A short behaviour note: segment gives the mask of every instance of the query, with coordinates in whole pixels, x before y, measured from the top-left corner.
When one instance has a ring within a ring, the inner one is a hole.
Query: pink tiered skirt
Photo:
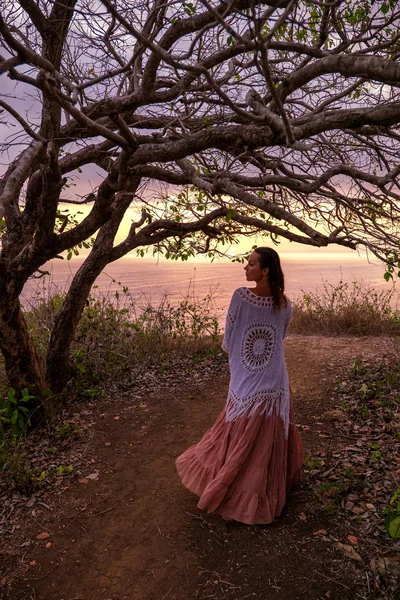
[[[286,502],[286,498],[291,486],[300,479],[303,460],[302,444],[294,422],[292,402],[288,438],[285,439],[283,422],[274,411],[269,418],[257,412],[250,418],[244,417],[232,422],[225,422],[225,409],[221,412],[213,426],[208,430],[200,441],[185,451],[176,461],[177,470],[183,484],[192,492],[200,497],[198,507],[209,512],[220,514],[226,519],[231,519],[248,524],[267,524],[280,515]]]

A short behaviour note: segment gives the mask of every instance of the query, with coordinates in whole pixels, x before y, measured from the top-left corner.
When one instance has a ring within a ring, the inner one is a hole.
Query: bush
[[[157,305],[153,306],[144,295],[138,300],[132,297],[126,287],[121,286],[122,292],[117,292],[112,296],[108,293],[89,297],[87,304],[77,329],[71,349],[71,360],[74,364],[77,374],[76,381],[81,390],[91,385],[93,393],[99,383],[112,379],[131,379],[133,371],[157,364],[163,364],[179,352],[193,357],[202,352],[212,350],[219,341],[219,325],[215,312],[212,289],[204,298],[197,298],[190,287],[180,302],[173,302],[166,292]],[[62,293],[51,296],[43,289],[39,289],[29,302],[29,308],[25,313],[30,333],[37,349],[42,364],[44,363],[55,318],[62,306],[64,299]]]
[[[367,288],[357,282],[350,284],[340,281],[336,286],[324,281],[322,291],[314,293],[304,293],[302,297],[293,301],[293,317],[290,327],[290,333],[328,335],[400,335],[400,314],[398,310],[392,308],[391,303],[394,294],[393,290],[378,292],[372,288]]]
[[[173,305],[166,293],[156,308],[148,303],[141,307],[136,304],[121,304],[121,300],[111,303],[109,298],[91,299],[85,310],[78,328],[73,351],[75,357],[79,357],[78,369],[88,371],[100,377],[122,377],[136,368],[157,364],[166,360],[173,354],[182,353],[194,355],[200,351],[212,347],[219,335],[218,319],[212,315],[212,295],[193,301],[188,297]]]

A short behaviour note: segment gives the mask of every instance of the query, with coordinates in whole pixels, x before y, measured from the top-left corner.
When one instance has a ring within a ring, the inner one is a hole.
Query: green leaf
[[[229,223],[232,219],[237,214],[235,210],[233,209],[229,209],[226,216],[226,222]]]
[[[392,539],[400,539],[400,515],[396,512],[391,512],[386,515],[384,522],[385,528],[388,533]]]
[[[12,412],[11,420],[11,424],[14,425],[15,425],[18,419],[19,414],[18,409],[15,409],[13,413]]]
[[[389,10],[389,4],[385,2],[382,4],[381,11],[383,14],[387,14],[387,13]]]
[[[24,428],[24,424],[25,424],[24,418],[22,414],[19,414],[18,421],[18,427],[20,430],[21,432]]]

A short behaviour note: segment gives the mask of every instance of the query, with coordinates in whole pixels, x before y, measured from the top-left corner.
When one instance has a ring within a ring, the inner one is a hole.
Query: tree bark
[[[17,295],[13,294],[0,279],[0,349],[4,357],[6,372],[9,384],[17,393],[28,387],[29,393],[35,397],[25,405],[29,410],[34,412],[35,421],[46,411],[46,404],[43,404],[43,398],[48,389],[36,350],[30,338],[19,300]]]
[[[53,391],[58,392],[64,388],[69,379],[76,372],[70,364],[69,351],[76,329],[81,317],[92,286],[98,276],[108,263],[107,257],[98,257],[92,253],[85,261],[76,274],[69,289],[61,311],[57,317],[51,336],[46,364],[46,379]]]
[[[122,194],[115,201],[112,208],[112,215],[109,221],[101,227],[91,252],[76,274],[69,289],[62,309],[56,319],[50,341],[46,367],[46,379],[54,391],[60,391],[66,384],[70,375],[74,374],[69,362],[69,351],[76,329],[81,317],[92,286],[106,265],[113,260],[112,253],[114,239],[124,214],[131,202],[131,194]],[[132,178],[131,185],[132,194],[138,189],[140,178]]]

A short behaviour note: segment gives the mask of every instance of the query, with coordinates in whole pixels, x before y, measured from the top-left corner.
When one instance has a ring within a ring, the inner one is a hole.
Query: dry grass
[[[132,298],[128,290],[121,286],[122,292],[113,294],[109,293],[90,298],[78,328],[71,350],[71,360],[75,365],[80,379],[90,379],[100,382],[112,379],[124,380],[133,376],[135,372],[155,364],[163,366],[177,353],[194,356],[219,350],[220,334],[213,290],[204,298],[197,298],[192,288],[179,303],[173,303],[166,293],[155,307],[144,295],[140,300]],[[400,332],[400,312],[392,307],[394,294],[393,290],[380,292],[357,283],[349,284],[341,282],[335,286],[326,282],[318,292],[305,294],[293,302],[294,310],[290,333],[317,335],[380,335],[397,336]],[[37,348],[41,360],[44,364],[54,320],[62,305],[64,298],[62,293],[51,295],[38,288],[38,292],[30,301],[25,314],[31,336]],[[7,385],[4,370],[0,357],[0,385]]]
[[[156,364],[165,364],[174,355],[178,353],[193,356],[214,350],[219,340],[220,331],[212,291],[203,298],[196,297],[193,290],[177,303],[173,303],[165,292],[157,306],[151,305],[145,295],[138,300],[131,297],[128,290],[123,293],[109,294],[90,297],[80,322],[71,349],[71,360],[75,365],[80,378],[94,379],[98,382],[113,379],[131,378],[135,371]],[[31,335],[38,350],[40,358],[44,362],[55,317],[61,308],[63,301],[63,294],[50,297],[36,296],[26,313],[26,317]]]
[[[290,327],[290,333],[333,336],[331,335],[353,335],[357,336],[370,335],[400,335],[400,312],[392,307],[394,291],[377,291],[372,288],[368,288],[357,282],[350,284],[341,281],[336,286],[325,281],[321,290],[316,293],[310,293],[304,294],[293,302],[293,317]]]

